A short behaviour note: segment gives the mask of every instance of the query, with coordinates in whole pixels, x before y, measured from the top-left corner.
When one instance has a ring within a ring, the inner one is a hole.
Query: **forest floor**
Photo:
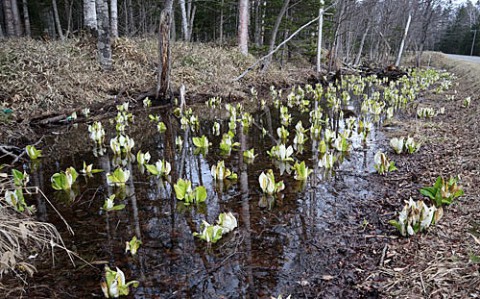
[[[365,228],[354,236],[362,238],[364,247],[353,248],[354,252],[349,253],[349,268],[355,271],[354,280],[346,276],[344,284],[357,291],[336,292],[348,296],[391,298],[480,298],[480,275],[478,262],[480,253],[480,207],[478,195],[480,191],[480,133],[478,116],[480,112],[480,66],[448,60],[443,54],[428,54],[436,67],[445,68],[458,76],[456,84],[447,95],[455,95],[454,100],[447,100],[446,94],[424,93],[418,101],[418,105],[445,109],[446,113],[435,117],[430,121],[418,121],[415,108],[401,115],[393,125],[396,130],[386,130],[387,140],[392,137],[410,135],[423,141],[422,149],[414,155],[396,156],[397,171],[383,177],[376,175],[369,177],[374,197],[367,207],[378,206],[372,210],[365,209],[359,216],[367,222]],[[32,142],[38,137],[30,125],[52,116],[65,118],[73,112],[90,106],[93,114],[104,113],[122,98],[135,102],[136,96],[155,86],[156,58],[155,41],[143,40],[132,41],[120,39],[114,45],[114,72],[102,73],[95,60],[95,45],[90,39],[68,41],[63,43],[26,40],[4,42],[0,51],[0,117],[1,126],[0,137],[3,144]],[[288,71],[272,68],[267,75],[250,74],[240,82],[232,81],[256,60],[251,56],[246,58],[236,52],[205,45],[176,44],[173,50],[173,65],[172,74],[174,90],[185,83],[188,95],[205,97],[216,95],[233,100],[247,98],[251,87],[266,88],[271,84],[281,87],[305,82],[311,72],[299,68]],[[439,174],[446,177],[459,175],[466,194],[445,210],[445,215],[438,224],[426,233],[409,238],[397,238],[393,228],[386,223],[395,216],[409,197],[420,199],[419,188],[432,185]],[[298,291],[312,296],[321,292],[314,284]],[[471,105],[464,107],[464,98],[472,96]],[[6,113],[7,108],[14,111]]]
[[[158,63],[157,42],[155,38],[135,39],[118,38],[112,46],[113,58],[113,70],[106,72],[101,69],[96,59],[96,43],[92,38],[70,39],[63,42],[56,41],[46,42],[28,39],[12,39],[3,41],[0,50],[0,121],[2,125],[0,139],[13,141],[21,138],[31,125],[45,124],[47,119],[54,116],[63,121],[74,111],[81,117],[81,109],[89,107],[92,115],[100,114],[124,101],[130,101],[133,105],[156,86],[156,76]],[[234,80],[256,61],[254,55],[244,56],[234,47],[220,47],[216,45],[177,42],[173,45],[171,79],[172,91],[178,98],[178,91],[181,85],[185,85],[187,103],[219,96],[227,100],[245,99],[251,95],[250,91],[252,87],[268,90],[269,86],[283,87],[302,82],[313,71],[297,66],[301,61],[288,65],[284,70],[272,65],[266,73],[251,72],[241,80]]]
[[[377,289],[384,298],[480,298],[480,266],[479,262],[480,248],[480,150],[480,130],[478,116],[480,112],[480,65],[448,59],[445,55],[437,53],[427,53],[435,67],[445,69],[457,76],[453,88],[446,94],[436,94],[429,92],[418,99],[417,104],[423,107],[445,108],[445,114],[437,116],[429,122],[417,120],[413,115],[398,119],[399,130],[395,132],[387,132],[387,137],[409,134],[423,140],[423,146],[416,155],[400,156],[396,161],[399,170],[381,179],[385,195],[377,201],[387,210],[401,210],[402,201],[409,198],[420,199],[419,188],[432,185],[438,176],[449,177],[459,175],[466,195],[447,208],[441,221],[427,233],[408,238],[399,238],[388,243],[384,248],[379,266],[376,270],[368,274],[363,287]],[[467,107],[464,103],[466,97],[471,97],[471,104]],[[446,97],[454,96],[453,100]]]

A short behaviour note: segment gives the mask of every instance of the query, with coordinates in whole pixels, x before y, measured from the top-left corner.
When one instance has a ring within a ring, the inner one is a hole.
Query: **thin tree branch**
[[[286,39],[281,43],[272,51],[258,60],[244,71],[243,73],[234,79],[233,78],[233,82],[237,81],[241,79],[252,70],[260,63],[271,56],[280,49],[283,45],[289,41],[301,31],[315,22],[320,18],[318,16],[302,26],[293,33]],[[336,1],[324,10],[327,11],[336,5],[337,1]]]

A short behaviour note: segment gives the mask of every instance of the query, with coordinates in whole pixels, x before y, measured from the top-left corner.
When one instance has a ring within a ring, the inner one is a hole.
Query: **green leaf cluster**
[[[105,276],[104,280],[101,284],[101,288],[104,294],[105,298],[117,298],[123,296],[129,295],[130,290],[130,286],[134,287],[138,287],[139,283],[138,281],[131,281],[126,284],[125,274],[117,266],[116,271],[112,270],[107,266],[105,268]]]
[[[448,180],[444,180],[440,175],[432,187],[425,187],[420,189],[420,193],[425,196],[432,200],[436,207],[440,207],[444,205],[450,205],[453,201],[455,199],[465,194],[463,190],[458,184],[458,178],[452,177]]]
[[[64,172],[56,173],[51,177],[52,187],[56,190],[62,190],[67,191],[71,190],[73,184],[76,180],[78,176],[78,175],[77,171],[72,167],[68,167]]]
[[[175,194],[177,199],[184,201],[184,205],[189,205],[193,203],[200,203],[205,202],[207,196],[207,192],[205,186],[198,186],[194,189],[192,189],[191,182],[187,180],[180,178],[174,185]]]

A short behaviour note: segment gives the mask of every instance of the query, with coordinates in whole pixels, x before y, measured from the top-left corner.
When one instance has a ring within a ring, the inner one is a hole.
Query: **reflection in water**
[[[337,159],[335,170],[325,170],[319,166],[318,140],[309,138],[302,151],[294,154],[296,161],[304,161],[314,172],[305,184],[294,180],[289,164],[273,162],[265,153],[276,143],[274,129],[281,123],[277,111],[268,108],[253,115],[255,123],[245,134],[241,126],[237,127],[236,141],[240,142],[241,150],[224,157],[219,150],[220,138],[212,135],[212,121],[204,120],[196,132],[181,129],[178,120],[169,114],[162,116],[167,128],[165,133],[158,134],[155,123],[149,122],[146,114],[137,115],[135,124],[128,128],[128,133],[135,141],[135,151],[151,152],[153,161],[164,159],[172,164],[172,172],[169,180],[150,176],[130,159],[125,166],[133,173],[125,189],[125,210],[107,213],[99,210],[105,198],[118,191],[107,184],[104,174],[113,170],[108,152],[97,158],[89,152],[78,153],[74,158],[78,165],[83,161],[97,165],[105,170],[80,187],[85,194],[82,201],[91,198],[88,204],[81,202],[59,205],[60,210],[74,228],[76,236],[65,236],[85,259],[98,265],[99,271],[85,275],[85,270],[80,269],[72,272],[75,281],[85,287],[67,287],[74,296],[86,298],[93,294],[100,295],[99,285],[104,263],[124,270],[128,280],[140,280],[140,287],[133,292],[137,298],[267,298],[271,296],[286,295],[298,285],[314,284],[302,273],[313,267],[319,272],[328,274],[330,268],[339,258],[330,250],[320,251],[340,239],[331,236],[332,223],[343,221],[353,206],[349,192],[367,189],[360,177],[372,170],[372,157],[376,150],[374,142],[378,134],[374,127],[365,144],[359,132],[354,131],[351,136],[353,151],[348,154],[336,153]],[[210,245],[194,238],[192,234],[200,230],[201,219],[213,224],[221,212],[233,212],[239,221],[238,229],[224,237],[219,243]],[[195,185],[204,185],[208,191],[207,203],[185,207],[176,197],[172,186],[180,178],[188,178]],[[266,207],[260,206],[261,192],[258,183],[259,174],[268,168],[274,169],[276,177],[286,183],[286,190]],[[238,181],[214,182],[209,169],[220,160],[225,160],[225,166],[238,174]],[[191,136],[206,135],[212,143],[207,154],[195,154]],[[124,253],[124,246],[134,235],[143,242],[136,257]],[[34,182],[40,186],[49,184],[47,179],[55,170],[40,168],[33,173]],[[67,168],[72,161],[68,158],[51,157],[45,165],[59,165],[59,169]],[[345,125],[338,112],[329,117],[337,133],[345,129]],[[253,147],[259,156],[250,164],[245,163],[242,152]],[[294,121],[290,129],[300,120],[305,124],[309,123],[309,115],[291,111]],[[78,130],[69,133],[68,139],[74,135],[87,136],[86,128],[81,126]],[[54,215],[48,215],[39,200],[39,216],[50,219]],[[175,139],[180,134],[184,141],[181,151],[176,150]],[[228,120],[219,120],[222,135],[228,131]],[[322,256],[322,260],[312,264],[312,257]],[[70,265],[65,260],[61,267],[68,269]],[[266,126],[266,134],[263,138],[262,124]],[[89,148],[88,144],[77,144],[81,148]],[[55,279],[64,285],[60,276]],[[290,135],[290,144],[295,134]]]

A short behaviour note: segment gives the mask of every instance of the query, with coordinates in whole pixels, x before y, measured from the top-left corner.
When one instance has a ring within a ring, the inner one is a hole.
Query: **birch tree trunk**
[[[110,12],[111,32],[111,36],[113,39],[118,38],[118,9],[117,0],[110,0]]]
[[[96,5],[95,0],[83,0],[83,5],[84,27],[91,33],[95,33],[97,30],[97,20]]]
[[[7,37],[11,37],[15,36],[15,29],[14,22],[13,18],[12,5],[11,1],[7,0],[4,0],[3,3],[4,13],[6,28],[6,33]]]
[[[400,46],[397,58],[395,64],[396,67],[400,66],[401,59],[403,52],[404,47],[406,39],[407,38],[410,25],[412,17],[410,12],[408,18],[405,29],[404,33]]]
[[[189,33],[188,24],[187,13],[186,9],[185,0],[179,0],[180,10],[181,10],[182,26],[182,32],[184,42],[189,40]]]
[[[23,32],[22,33],[22,28],[21,23],[17,0],[11,0],[11,7],[12,11],[14,28],[15,32],[15,35],[18,37],[22,36]],[[5,0],[3,1],[7,1],[9,0]]]
[[[29,16],[28,7],[28,0],[23,0],[23,14],[25,30],[25,34],[27,37],[31,37],[31,28]]]
[[[188,35],[188,41],[191,41],[192,37],[193,27],[196,11],[196,7],[194,4],[192,7],[192,2],[189,2],[188,10],[189,24],[188,30],[189,28]]]
[[[58,9],[56,0],[52,0],[53,13],[54,15],[56,29],[58,33],[60,40],[64,41],[64,36],[62,30],[62,29],[58,12]]]
[[[283,6],[282,7],[278,15],[277,16],[274,26],[272,30],[272,33],[269,45],[269,52],[273,51],[275,47],[276,37],[283,17],[288,7],[290,0],[284,0]],[[265,60],[263,68],[262,72],[267,70],[272,59],[272,56],[270,56]]]
[[[98,27],[98,32],[97,47],[99,63],[104,70],[110,70],[112,67],[112,54],[110,40],[110,25],[108,11],[108,6],[105,0],[96,0],[97,23]]]
[[[240,52],[244,55],[248,55],[248,34],[249,12],[249,0],[239,0],[239,13],[238,36],[238,43]]]
[[[322,0],[320,2],[319,16],[318,21],[319,19],[318,26],[317,50],[316,69],[318,73],[321,71],[321,59],[322,47],[323,27],[324,5],[324,1]]]

